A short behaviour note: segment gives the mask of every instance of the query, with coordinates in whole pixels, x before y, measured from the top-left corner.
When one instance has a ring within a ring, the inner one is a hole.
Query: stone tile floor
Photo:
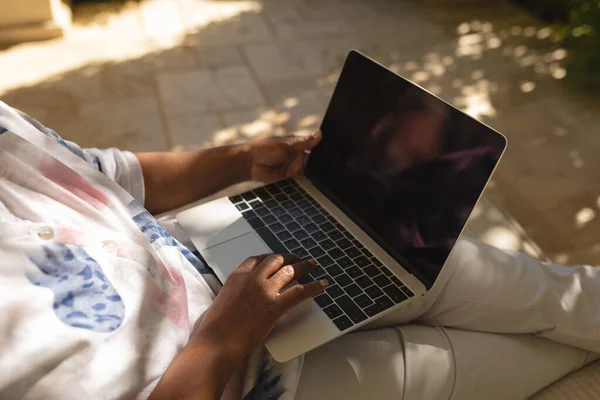
[[[76,8],[74,29],[67,38],[12,47],[0,52],[0,99],[33,115],[65,136],[86,146],[114,146],[137,151],[183,149],[231,143],[274,134],[278,135],[310,131],[317,127],[348,49],[356,48],[499,130],[509,138],[509,148],[486,194],[518,221],[543,250],[558,262],[600,264],[600,156],[600,98],[573,92],[561,80],[567,72],[561,64],[568,54],[553,42],[550,29],[505,1],[475,0],[213,0],[147,0],[143,2],[98,4]],[[472,218],[501,222],[507,219],[485,203]],[[530,251],[518,238],[513,247]]]

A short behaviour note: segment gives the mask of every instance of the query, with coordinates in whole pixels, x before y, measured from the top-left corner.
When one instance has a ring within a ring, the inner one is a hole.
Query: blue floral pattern
[[[63,323],[73,327],[87,329],[98,332],[110,332],[118,328],[122,323],[125,312],[123,301],[102,270],[99,264],[83,249],[76,246],[60,244],[54,244],[50,246],[43,246],[38,253],[28,255],[30,260],[36,265],[38,271],[26,273],[27,277],[34,285],[48,288],[54,293],[54,299],[53,308],[56,315]]]
[[[254,387],[244,396],[243,400],[278,400],[286,391],[281,381],[281,374],[277,374],[268,360],[263,363],[261,370]]]

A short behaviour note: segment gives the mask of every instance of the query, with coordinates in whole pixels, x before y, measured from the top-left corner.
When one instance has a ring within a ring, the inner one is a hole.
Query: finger
[[[290,265],[286,265],[281,268],[269,279],[273,286],[275,290],[279,291],[282,289],[294,280],[302,277],[308,274],[316,265],[316,261],[312,259],[308,259],[310,260],[301,261]]]
[[[292,264],[299,261],[301,259],[297,256],[292,254],[271,254],[261,261],[259,265],[255,268],[257,272],[262,278],[267,279],[277,272],[282,266]]]
[[[267,257],[271,254],[260,254],[262,255],[253,256],[248,258],[242,262],[238,268],[240,269],[249,270],[253,270],[258,265]]]
[[[310,156],[310,151],[305,151],[302,157],[302,166],[300,172],[298,173],[303,174],[304,174],[305,169],[308,162],[308,160]]]
[[[320,130],[316,130],[312,135],[302,136],[296,136],[288,139],[288,143],[294,150],[299,151],[310,150],[316,146],[320,142],[322,138],[322,134]]]
[[[304,285],[298,284],[291,287],[278,296],[278,300],[283,308],[282,313],[292,308],[300,303],[321,293],[327,287],[328,283],[326,280],[320,280],[318,281],[314,281]]]
[[[300,173],[303,167],[303,154],[298,156],[294,156],[294,158],[287,168],[285,173],[285,177],[288,177],[296,175]]]

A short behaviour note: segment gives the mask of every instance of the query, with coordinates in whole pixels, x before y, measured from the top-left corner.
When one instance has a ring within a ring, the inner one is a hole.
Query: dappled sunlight
[[[578,211],[575,216],[575,226],[578,228],[584,227],[586,225],[590,222],[596,217],[597,213],[592,208],[586,207]]]
[[[136,5],[113,12],[103,13],[101,19],[80,23],[76,20],[69,36],[38,43],[29,43],[13,47],[0,53],[0,64],[3,72],[0,76],[0,95],[17,88],[41,83],[72,70],[95,64],[104,64],[119,63],[137,59],[146,55],[166,50],[181,44],[185,35],[214,23],[219,23],[236,17],[244,13],[259,13],[263,7],[256,1],[211,1],[205,0],[194,3],[203,12],[195,12],[187,16],[187,23],[182,24],[180,13],[168,2],[143,2],[137,10]],[[139,27],[139,12],[145,34],[155,39],[147,41],[134,30]],[[86,74],[94,74],[93,69],[88,69]]]

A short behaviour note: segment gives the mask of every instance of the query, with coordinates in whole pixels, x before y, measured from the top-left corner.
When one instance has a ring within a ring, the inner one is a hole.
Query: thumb
[[[296,136],[290,139],[290,142],[288,142],[295,150],[299,151],[306,150],[310,150],[314,148],[322,139],[322,134],[320,130],[316,130],[313,134],[305,136]]]

